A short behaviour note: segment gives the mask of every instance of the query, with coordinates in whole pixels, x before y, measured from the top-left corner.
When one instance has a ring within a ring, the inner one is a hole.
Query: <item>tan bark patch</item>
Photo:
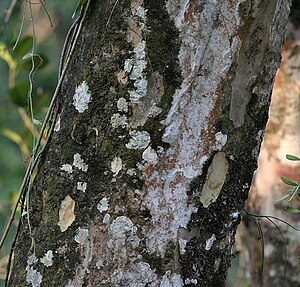
[[[58,226],[59,224],[60,228],[61,232],[62,232],[66,231],[71,224],[72,224],[75,219],[74,208],[75,210],[75,202],[68,194],[63,201],[62,200],[59,212],[59,220],[57,224]]]

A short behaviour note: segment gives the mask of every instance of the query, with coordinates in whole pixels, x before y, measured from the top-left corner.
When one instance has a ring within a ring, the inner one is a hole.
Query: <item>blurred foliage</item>
[[[285,177],[281,176],[281,180],[288,186],[291,188],[288,191],[288,193],[276,200],[275,203],[277,203],[281,202],[285,200],[288,200],[288,206],[285,207],[285,208],[288,212],[295,213],[300,213],[300,209],[299,209],[294,206],[294,202],[295,198],[299,200],[300,196],[300,180],[297,182],[291,180]],[[291,161],[300,161],[300,159],[298,156],[287,154],[285,158]]]
[[[9,217],[21,184],[27,163],[31,154],[34,129],[37,137],[39,125],[32,126],[31,118],[28,111],[29,72],[31,68],[31,54],[33,35],[28,11],[29,1],[1,0],[0,7],[0,73],[1,77],[0,94],[0,219],[1,235]],[[32,94],[34,115],[35,119],[42,121],[55,88],[57,81],[58,67],[60,54],[67,31],[73,21],[72,17],[77,1],[65,1],[63,6],[60,0],[43,1],[47,13],[41,4],[32,4],[35,33],[36,50],[34,52],[34,60],[36,68],[34,76],[34,85]],[[13,237],[17,222],[15,222],[4,247],[0,252],[0,285],[2,285],[6,270],[5,269],[7,257]],[[16,3],[8,20],[9,9],[14,1]],[[20,32],[21,38],[17,41]],[[23,12],[26,5],[26,13]]]

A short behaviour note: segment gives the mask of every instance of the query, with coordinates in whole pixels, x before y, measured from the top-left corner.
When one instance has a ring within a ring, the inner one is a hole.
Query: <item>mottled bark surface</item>
[[[275,204],[275,200],[280,198],[288,192],[289,188],[280,181],[280,175],[297,182],[299,178],[300,163],[286,160],[285,155],[290,154],[300,155],[300,86],[299,82],[300,74],[300,24],[299,20],[300,8],[296,5],[291,9],[298,18],[291,17],[287,35],[287,40],[283,49],[282,63],[276,77],[270,109],[270,118],[268,122],[259,159],[259,167],[255,175],[255,179],[248,203],[247,209],[254,213],[262,215],[270,215],[279,218],[300,229],[299,214],[292,214],[287,212],[283,209],[289,205],[287,200],[279,204]],[[257,240],[258,229],[249,217],[245,217],[242,232],[242,245],[241,256],[243,265],[248,267],[249,286],[254,287],[259,285],[259,277],[262,257],[261,250],[261,242],[264,238],[265,250],[265,263],[263,276],[264,286],[269,287],[294,286],[300,286],[299,269],[299,252],[300,244],[299,239],[300,233],[276,220],[277,227],[267,220],[261,219],[262,229],[265,236],[261,240]],[[300,207],[298,198],[295,198],[295,207]],[[286,243],[286,255],[284,250]]]
[[[35,246],[35,254],[29,250],[30,242],[28,227],[24,221],[17,245],[14,270],[11,279],[12,286],[201,286],[223,286],[229,265],[236,227],[250,186],[266,121],[274,76],[280,61],[281,46],[289,11],[289,1],[258,0],[254,1],[160,1],[156,0],[114,1],[92,1],[84,28],[61,91],[60,116],[49,146],[41,161],[31,194],[30,219]]]

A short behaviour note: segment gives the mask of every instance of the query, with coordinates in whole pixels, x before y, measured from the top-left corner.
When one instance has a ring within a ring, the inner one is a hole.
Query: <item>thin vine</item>
[[[34,143],[31,158],[26,171],[19,191],[18,196],[10,217],[3,234],[0,243],[0,249],[2,248],[16,215],[17,208],[21,203],[21,215],[19,220],[16,234],[12,243],[8,261],[6,278],[5,282],[5,286],[8,286],[12,258],[17,237],[20,229],[25,202],[26,197],[26,204],[28,225],[30,230],[30,235],[32,239],[32,246],[34,249],[34,240],[31,234],[31,228],[29,220],[29,212],[28,214],[29,202],[28,196],[32,183],[32,174],[36,167],[40,157],[48,143],[56,121],[58,112],[55,106],[62,83],[64,77],[72,56],[81,31],[84,20],[85,20],[87,11],[90,5],[91,0],[88,0],[85,5],[82,6],[80,15],[76,21],[76,25],[70,28],[73,30],[70,45],[66,44],[63,47],[70,47],[65,60],[61,64],[63,68],[60,74],[60,77],[43,123],[41,129],[38,139]],[[32,67],[29,76],[30,86],[29,95],[29,102],[32,124],[34,124],[34,120],[32,104],[33,77],[35,71],[34,56],[36,56],[35,51],[35,43],[33,39],[33,43],[30,55],[32,63]],[[24,17],[22,21],[21,28],[16,42],[16,46],[20,38],[22,32],[26,11],[26,4],[24,0],[24,9],[23,13]],[[31,4],[38,4],[45,1],[44,0],[37,3],[26,0],[30,7],[31,24],[34,26],[34,24]],[[45,143],[41,148],[41,142],[50,120],[51,122],[50,127],[49,127]],[[34,27],[33,29],[33,36],[34,34]],[[64,55],[65,51],[62,52]]]

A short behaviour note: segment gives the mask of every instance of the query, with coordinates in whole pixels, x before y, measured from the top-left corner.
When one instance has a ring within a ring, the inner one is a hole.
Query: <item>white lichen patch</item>
[[[226,158],[226,154],[223,152],[217,152],[214,157],[210,166],[208,170],[207,178],[202,190],[200,200],[204,207],[206,208],[212,203],[216,201],[219,195],[225,181],[228,169],[228,162]]]
[[[126,62],[125,60],[125,65],[124,69],[128,72],[130,73],[128,77],[132,80],[140,80],[144,79],[143,72],[143,71],[146,67],[146,60],[145,45],[145,41],[143,40],[135,47],[133,51],[134,53],[134,59],[130,59]]]
[[[96,262],[96,268],[99,270],[104,267],[104,265],[103,260],[100,260]]]
[[[27,262],[26,271],[26,281],[29,285],[30,283],[32,287],[40,287],[42,282],[42,274],[32,267],[32,265],[38,262],[38,260],[34,253],[28,258]]]
[[[68,164],[64,164],[59,168],[62,170],[70,174],[73,172],[73,168],[72,165]]]
[[[103,222],[104,224],[108,224],[110,221],[110,216],[111,218],[110,214],[106,213],[108,214],[105,214],[104,218],[103,216]]]
[[[83,286],[83,281],[86,276],[86,274],[90,272],[89,267],[93,257],[93,245],[95,234],[93,225],[92,225],[87,228],[78,228],[74,237],[75,241],[80,245],[76,248],[76,251],[80,253],[78,255],[82,258],[81,262],[77,264],[74,276],[72,280],[69,280],[67,285],[65,286],[76,287]]]
[[[117,108],[119,112],[123,112],[127,113],[128,111],[128,104],[125,98],[119,98],[117,102]]]
[[[182,279],[180,275],[175,273],[171,273],[171,271],[167,271],[165,274],[164,276],[163,274],[162,280],[160,284],[160,287],[174,287],[172,286],[180,287],[184,286],[183,280]]]
[[[84,80],[80,85],[76,87],[75,93],[73,97],[73,104],[75,108],[79,113],[83,113],[84,111],[88,109],[88,105],[91,101],[91,96],[88,85],[87,84]]]
[[[88,165],[84,163],[84,160],[82,159],[80,154],[78,153],[77,153],[72,157],[74,158],[73,163],[74,167],[78,168],[78,169],[83,171],[86,172],[87,172],[88,168]]]
[[[150,265],[145,262],[139,262],[132,264],[130,269],[119,268],[114,271],[111,277],[112,286],[123,286],[132,287],[157,286],[161,286],[159,280],[157,280],[157,275],[154,270],[152,270]],[[175,286],[177,287],[177,285],[171,285],[167,287]]]
[[[106,197],[105,197],[98,203],[97,208],[100,212],[101,213],[107,210],[108,210],[109,206],[108,198]]]
[[[137,228],[128,217],[124,216],[119,216],[112,222],[109,228],[109,233],[108,231],[109,239],[107,245],[113,254],[118,254],[118,256],[114,256],[116,261],[123,262],[128,260],[128,250],[129,246],[133,250],[139,246],[140,240],[136,233],[137,233]]]
[[[240,213],[239,211],[236,211],[232,213],[231,216],[233,219],[237,219]]]
[[[133,1],[131,5],[131,11],[133,16],[137,16],[141,18],[141,19],[145,19],[146,18],[146,14],[147,10],[142,6],[140,5],[143,5],[143,0],[142,2],[140,1],[141,3],[137,3],[140,2],[138,1]],[[135,3],[133,2],[137,2]]]
[[[151,107],[149,111],[148,116],[153,118],[159,115],[163,110],[163,109],[157,106],[155,102]]]
[[[205,246],[205,250],[208,250],[206,251],[210,250],[213,245],[213,244],[216,239],[215,234],[211,234],[213,235],[208,239],[206,241]]]
[[[61,232],[63,232],[67,230],[70,225],[74,222],[75,218],[75,212],[74,214],[75,206],[75,202],[68,194],[61,203],[59,211],[59,220],[57,224],[60,228]]]
[[[40,258],[40,262],[46,266],[47,267],[49,267],[53,265],[53,252],[52,250],[48,250],[42,258]]]
[[[118,175],[118,174],[122,169],[122,165],[123,167],[122,161],[120,157],[115,157],[111,163],[111,170],[113,173],[113,175],[114,177]]]
[[[32,255],[28,257],[27,264],[28,265],[32,265],[38,262],[38,259],[34,253]]]
[[[130,73],[133,67],[133,59],[126,59],[124,65],[124,70],[128,73]]]
[[[32,287],[40,287],[42,282],[42,277],[41,273],[37,271],[37,270],[32,267],[27,265],[26,268],[26,282],[30,284],[31,284]]]
[[[158,159],[158,155],[157,155],[156,151],[149,146],[145,149],[145,150],[142,155],[142,159],[146,161],[148,164],[152,164],[153,165],[157,164]]]
[[[192,284],[197,285],[198,282],[197,279],[191,279],[187,278],[186,280],[185,278],[185,284]]]
[[[118,113],[111,115],[111,121],[110,121],[113,128],[117,128],[120,127],[124,128],[128,126],[127,119],[128,118],[124,115],[121,115]]]
[[[178,240],[179,246],[179,250],[181,255],[184,255],[186,251],[185,250],[188,240],[187,240],[180,238]]]
[[[131,176],[135,176],[136,174],[136,169],[132,168],[131,168],[127,170],[126,174],[130,175]]]
[[[130,101],[133,103],[138,103],[142,98],[146,96],[147,92],[148,81],[144,71],[146,67],[147,61],[146,62],[145,41],[142,35],[145,29],[146,11],[140,3],[133,1],[131,7],[131,11],[133,16],[128,22],[129,28],[127,36],[128,41],[134,46],[133,53],[132,57],[125,60],[124,65],[124,69],[129,75],[129,79],[133,81],[134,89],[128,91],[130,96]]]
[[[133,226],[131,230],[131,233],[127,240],[127,242],[129,242],[132,246],[133,249],[137,248],[139,246],[140,242],[140,240],[136,233],[137,231],[137,227],[135,226]]]
[[[141,99],[141,98],[145,97],[147,93],[148,81],[147,79],[143,78],[141,79],[137,79],[134,83],[135,90],[130,90],[129,93],[130,98],[131,102],[136,103],[138,103]]]
[[[225,224],[224,226],[227,228],[231,226],[234,222],[236,222],[240,214],[240,212],[238,211],[234,211],[236,212],[232,212],[231,215],[232,221],[229,221],[231,222]]]
[[[60,119],[60,115],[58,115],[54,128],[55,133],[56,132],[60,131],[60,126],[61,120]]]
[[[222,133],[221,131],[215,134],[215,139],[216,141],[214,146],[214,150],[216,150],[220,151],[225,145],[227,141],[227,135]]]
[[[131,231],[133,227],[134,226],[132,222],[128,217],[124,216],[120,216],[115,219],[110,226],[109,230],[111,231],[109,232],[112,237],[117,239],[120,238],[122,239],[128,236],[125,234]]]
[[[88,239],[89,235],[88,229],[81,228],[79,227],[76,231],[75,237],[74,238],[77,243],[81,244],[85,244],[86,240]]]
[[[145,149],[149,144],[151,140],[149,133],[146,131],[131,131],[130,134],[131,138],[129,142],[125,146],[129,149]]]
[[[77,182],[77,190],[79,190],[83,192],[85,192],[87,187],[87,183],[85,182]]]

